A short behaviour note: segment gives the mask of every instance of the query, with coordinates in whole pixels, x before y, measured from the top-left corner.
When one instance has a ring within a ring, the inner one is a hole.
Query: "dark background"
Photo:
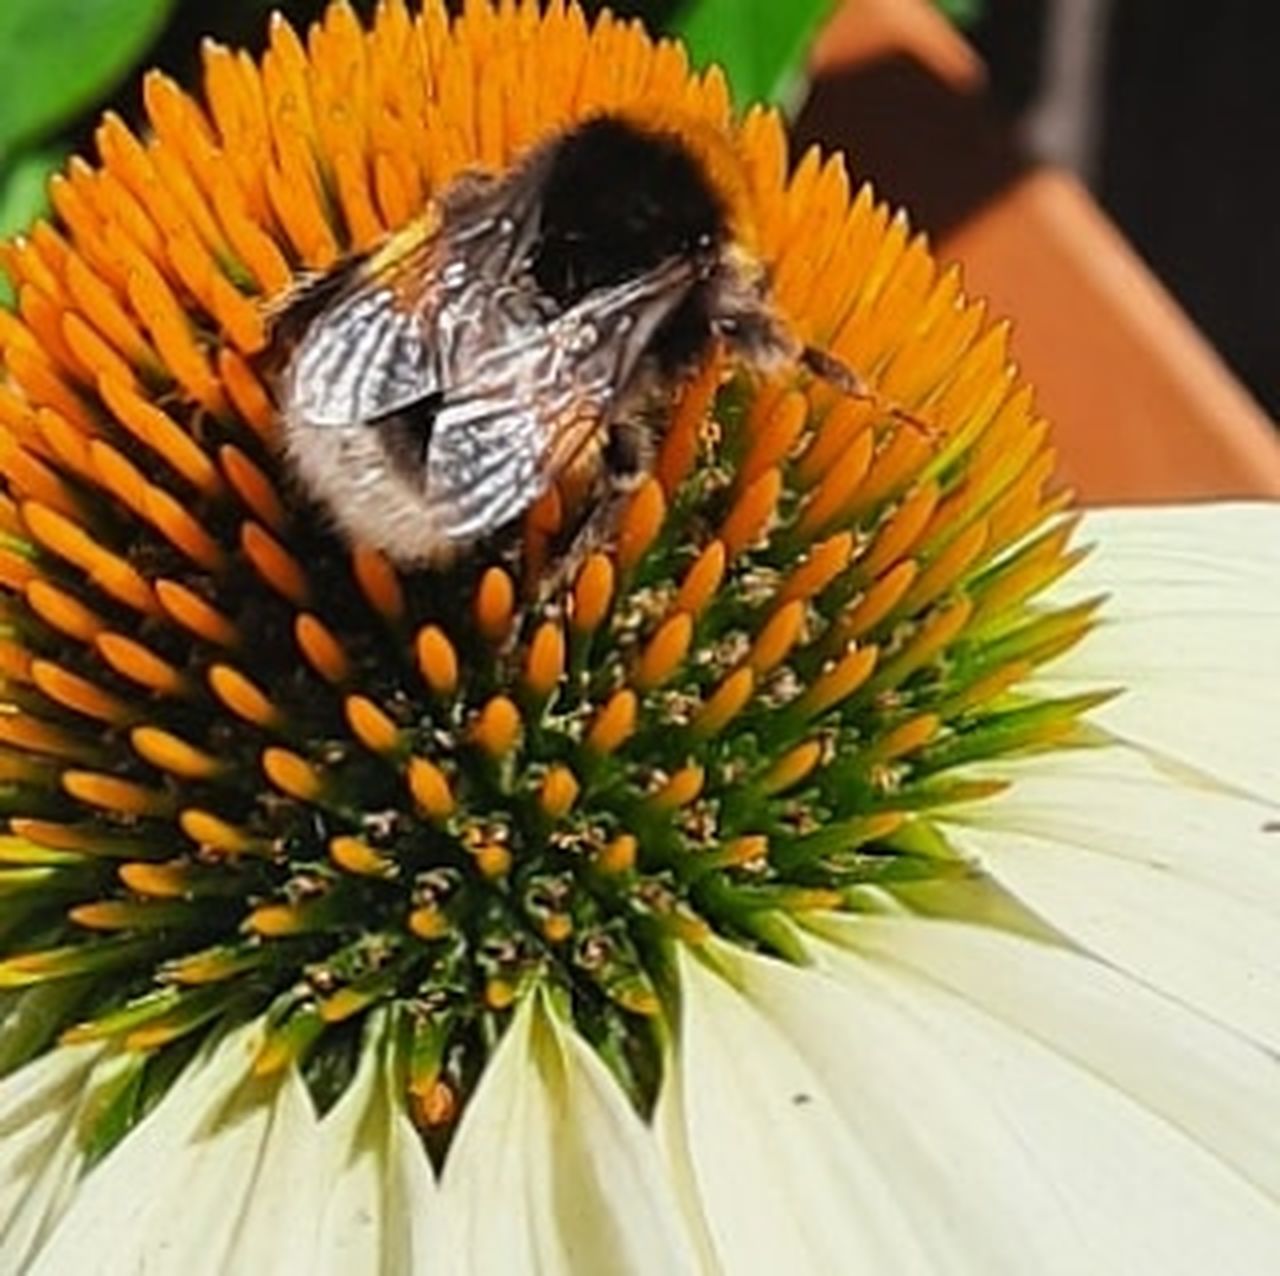
[[[1280,283],[1280,6],[1255,0],[1113,0],[1101,40],[1095,135],[1086,170],[1095,196],[1272,415],[1280,415],[1280,336],[1277,332]],[[1013,120],[1032,103],[1042,75],[1049,5],[1042,0],[989,0],[983,19],[968,33],[990,64],[996,107]]]

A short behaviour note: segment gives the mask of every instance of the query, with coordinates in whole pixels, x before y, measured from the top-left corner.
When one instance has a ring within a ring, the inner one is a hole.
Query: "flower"
[[[60,221],[5,249],[21,316],[0,315],[5,714],[0,719],[8,834],[0,854],[0,1267],[12,1271],[802,1271],[1271,1272],[1280,1264],[1279,1042],[1273,730],[1280,693],[1256,661],[1280,637],[1276,511],[1262,508],[1085,515],[1086,558],[1030,394],[1009,366],[1005,334],[865,186],[852,196],[842,159],[809,152],[789,176],[780,122],[758,108],[736,123],[719,73],[690,74],[679,46],[563,5],[471,3],[454,23],[430,0],[419,15],[387,2],[368,33],[337,3],[303,43],[279,20],[262,63],[210,46],[203,105],[149,76],[146,141],[109,117],[98,132],[99,166],[76,162],[52,189]],[[658,105],[720,131],[741,159],[744,199],[787,318],[933,427],[936,441],[795,375],[762,384],[714,360],[685,386],[615,538],[544,602],[524,586],[543,577],[558,515],[551,496],[527,520],[518,561],[479,556],[446,575],[400,574],[374,552],[344,549],[279,475],[263,378],[264,300],[405,222],[464,167],[499,168],[549,131],[595,111]]]

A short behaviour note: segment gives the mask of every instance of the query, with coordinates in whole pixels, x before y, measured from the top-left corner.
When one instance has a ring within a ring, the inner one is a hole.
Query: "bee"
[[[622,494],[647,472],[656,451],[655,429],[683,379],[719,344],[732,359],[764,372],[797,363],[858,397],[870,394],[856,374],[829,354],[802,345],[769,302],[767,272],[752,251],[743,218],[742,175],[727,141],[707,124],[644,122],[616,112],[596,115],[536,146],[504,175],[464,174],[447,186],[420,217],[367,255],[352,258],[301,286],[280,308],[273,330],[284,453],[290,470],[343,534],[407,567],[441,567],[518,520],[552,485],[581,494],[580,528],[609,522]]]

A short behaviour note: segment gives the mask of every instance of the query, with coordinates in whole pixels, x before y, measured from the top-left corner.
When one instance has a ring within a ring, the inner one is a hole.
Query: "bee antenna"
[[[850,366],[828,351],[806,344],[799,357],[802,366],[846,396],[872,403],[894,420],[906,425],[920,434],[932,445],[939,439],[939,432],[935,426],[896,404],[887,402]]]

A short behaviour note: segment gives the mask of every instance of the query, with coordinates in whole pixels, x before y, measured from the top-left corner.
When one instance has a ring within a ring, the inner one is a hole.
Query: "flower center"
[[[11,830],[0,842],[0,1072],[61,1040],[109,1042],[136,1062],[99,1117],[98,1147],[125,1133],[212,1030],[250,1015],[268,1016],[260,1072],[298,1065],[323,1104],[345,1087],[370,1013],[391,1011],[417,1119],[445,1139],[519,999],[547,987],[643,1111],[653,1102],[673,999],[671,946],[718,936],[791,957],[789,915],[852,907],[900,882],[964,872],[932,822],[933,811],[992,792],[960,767],[1067,735],[1091,698],[1044,703],[1017,691],[1029,672],[1086,633],[1093,608],[1044,609],[1035,596],[1073,562],[1044,427],[1008,374],[1003,337],[865,191],[850,205],[842,164],[807,158],[784,184],[780,125],[761,113],[732,128],[719,79],[688,80],[683,63],[623,26],[574,53],[597,70],[546,80],[544,123],[633,102],[606,67],[635,63],[654,103],[678,97],[740,148],[778,307],[937,431],[932,439],[799,374],[766,384],[714,361],[681,390],[661,428],[652,472],[630,498],[607,549],[571,554],[559,492],[550,493],[512,537],[444,573],[401,575],[374,552],[346,550],[279,480],[271,405],[249,359],[264,339],[253,298],[399,224],[468,158],[404,64],[406,40],[447,88],[469,67],[514,98],[483,117],[526,121],[524,58],[579,29],[574,10],[475,12],[451,29],[435,5],[415,24],[390,5],[370,35],[337,5],[308,52],[281,26],[262,72],[211,54],[211,119],[164,81],[147,82],[156,140],[144,146],[115,120],[102,129],[103,174],[75,173],[55,191],[68,236],[43,226],[5,258],[20,283],[25,323],[2,315],[0,581],[6,589],[0,657],[8,708],[0,717],[0,783]],[[349,126],[355,100],[370,111],[377,154]],[[478,23],[477,48],[512,49],[513,62],[458,55]],[[534,24],[538,38],[497,31],[507,20]],[[366,103],[345,87],[370,67]]]

